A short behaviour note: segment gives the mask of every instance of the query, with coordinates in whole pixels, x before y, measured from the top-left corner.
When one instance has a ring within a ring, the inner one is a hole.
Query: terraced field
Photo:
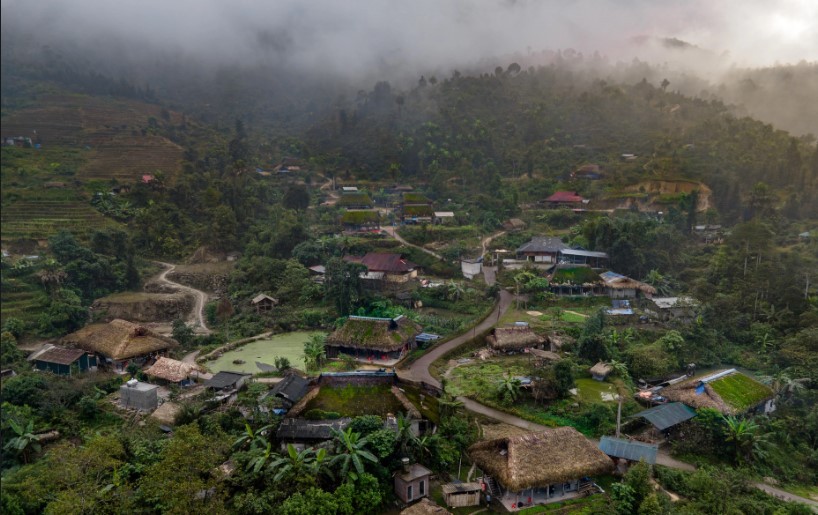
[[[117,136],[99,140],[98,145],[89,153],[87,164],[82,167],[77,175],[79,179],[99,179],[106,180],[114,178],[123,183],[132,183],[138,181],[143,174],[151,174],[160,169],[171,180],[180,169],[183,149],[163,137],[150,136]]]
[[[62,230],[70,230],[81,238],[92,230],[118,226],[116,222],[103,216],[88,204],[78,201],[52,200],[22,200],[3,207],[0,217],[1,236],[2,240],[6,240],[22,238],[39,239],[46,239]]]
[[[41,288],[26,283],[16,278],[3,279],[2,287],[0,290],[0,303],[3,307],[0,311],[0,322],[4,322],[8,318],[12,317],[24,320],[29,320],[48,304],[46,295]]]

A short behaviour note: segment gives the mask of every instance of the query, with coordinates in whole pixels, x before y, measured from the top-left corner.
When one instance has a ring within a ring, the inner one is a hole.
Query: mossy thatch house
[[[77,348],[100,355],[103,359],[103,363],[107,363],[119,368],[126,367],[129,362],[135,362],[140,365],[144,364],[149,358],[156,358],[167,353],[168,350],[178,345],[175,340],[161,336],[145,327],[125,320],[116,319],[106,324],[91,324],[62,338],[61,343],[67,346]]]
[[[607,473],[613,470],[613,461],[573,427],[560,427],[540,432],[504,437],[476,443],[468,451],[473,462],[489,477],[487,481],[494,488],[496,482],[500,492],[495,492],[506,507],[513,510],[534,504],[570,498],[595,487],[586,477]]]
[[[547,340],[533,332],[529,326],[512,326],[510,327],[499,327],[494,329],[492,333],[486,337],[486,341],[491,348],[497,351],[505,352],[512,351],[522,351],[527,348],[536,348],[542,346]]]
[[[767,386],[734,369],[726,369],[709,374],[704,377],[693,378],[662,389],[661,394],[671,401],[680,402],[697,409],[706,408],[713,408],[726,415],[734,415],[751,411],[755,412],[768,413],[775,409],[773,402],[774,391]]]
[[[347,210],[341,216],[341,223],[345,232],[367,232],[380,230],[380,216],[377,211],[357,210]]]
[[[549,280],[549,288],[551,292],[560,295],[602,294],[604,292],[602,282],[599,273],[588,265],[574,264],[559,264],[555,268]]]
[[[342,353],[361,359],[384,361],[399,359],[407,352],[416,347],[415,337],[421,332],[421,327],[404,316],[399,316],[393,319],[385,318],[350,316],[344,324],[328,336],[326,341],[328,357],[337,357]]]

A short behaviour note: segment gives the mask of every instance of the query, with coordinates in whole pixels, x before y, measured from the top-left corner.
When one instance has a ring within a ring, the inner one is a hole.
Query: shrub
[[[276,356],[274,359],[274,366],[280,371],[287,370],[291,368],[291,364],[289,358]]]
[[[328,420],[337,419],[341,418],[341,414],[337,412],[331,411],[327,411],[319,409],[311,409],[304,414],[304,418],[308,420]]]

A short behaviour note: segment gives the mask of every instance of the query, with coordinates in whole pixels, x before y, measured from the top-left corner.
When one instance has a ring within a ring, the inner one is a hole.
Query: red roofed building
[[[149,183],[153,182],[155,179],[154,175],[148,174],[143,174],[141,179],[142,183],[148,184]]]
[[[367,267],[369,276],[391,282],[404,282],[417,277],[417,265],[405,259],[402,255],[393,253],[379,253],[371,252],[361,257],[355,256],[345,256],[344,259],[350,262],[360,263]]]
[[[558,191],[544,200],[551,207],[569,207],[573,208],[580,207],[585,199],[576,192],[566,191]]]

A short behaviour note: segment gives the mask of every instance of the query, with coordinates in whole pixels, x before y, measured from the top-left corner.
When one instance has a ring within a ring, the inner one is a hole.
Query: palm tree
[[[518,379],[507,375],[498,383],[498,395],[502,402],[509,403],[516,401],[519,396],[521,389],[521,381]]]
[[[629,371],[626,364],[623,362],[612,360],[609,363],[612,368],[613,373],[619,377],[625,380],[629,379]]]
[[[48,259],[43,264],[41,268],[36,274],[39,278],[45,289],[53,295],[53,294],[67,277],[67,273],[59,267],[59,263],[53,259]]]
[[[298,451],[292,444],[288,444],[286,454],[279,456],[269,464],[268,468],[275,472],[274,481],[278,482],[290,477],[297,482],[302,482],[315,479],[321,474],[328,463],[326,449],[320,449],[317,451],[311,448]]]
[[[664,296],[668,296],[672,294],[672,288],[669,280],[656,269],[651,269],[648,273],[644,280],[644,282],[654,287],[659,295]]]
[[[776,398],[785,401],[789,400],[794,394],[804,389],[805,384],[809,382],[809,378],[802,378],[794,379],[785,371],[780,371],[773,375],[763,378],[763,381],[774,391]]]
[[[726,435],[725,440],[733,443],[735,455],[735,459],[738,464],[746,463],[751,461],[757,457],[762,457],[765,453],[764,447],[767,442],[766,436],[760,433],[760,426],[751,420],[738,418],[733,416],[724,417]]]
[[[34,432],[34,420],[29,420],[25,425],[13,418],[9,418],[9,425],[16,436],[12,437],[6,444],[4,448],[22,456],[24,464],[29,463],[29,455],[31,451],[40,452],[41,448],[38,437]]]
[[[310,337],[310,339],[304,344],[304,357],[305,365],[308,370],[314,370],[318,369],[326,358],[326,346],[325,348],[326,339],[325,335],[318,334]]]
[[[455,282],[452,278],[448,285],[448,295],[451,300],[457,301],[465,294],[465,290],[462,283]]]
[[[369,442],[366,437],[361,438],[359,433],[354,432],[349,428],[343,431],[333,429],[333,431],[337,446],[336,448],[337,454],[331,459],[330,463],[334,466],[339,466],[340,475],[348,480],[357,480],[358,476],[364,473],[364,460],[373,463],[379,462],[376,457],[366,449]]]

